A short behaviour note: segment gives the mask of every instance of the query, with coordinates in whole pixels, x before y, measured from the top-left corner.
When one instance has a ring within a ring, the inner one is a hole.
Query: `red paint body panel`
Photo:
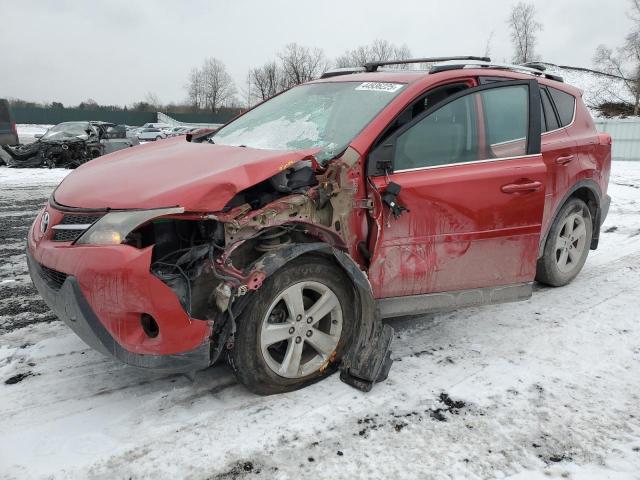
[[[390,180],[402,186],[399,202],[410,210],[397,219],[391,219],[383,228],[369,273],[376,297],[381,298],[484,287],[532,281],[534,275],[544,202],[544,188],[530,192],[508,194],[501,191],[502,186],[523,179],[545,183],[546,169],[540,155],[527,158],[433,168],[392,174]],[[383,190],[387,179],[378,176],[375,181],[378,188]]]

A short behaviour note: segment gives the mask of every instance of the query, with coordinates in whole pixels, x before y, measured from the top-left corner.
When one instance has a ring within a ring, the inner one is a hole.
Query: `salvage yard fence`
[[[66,108],[16,107],[12,107],[14,121],[19,124],[31,124],[52,125],[69,121],[102,121],[136,126],[159,121],[156,112],[151,112],[131,110],[123,111],[112,111],[104,109],[88,110],[89,109]],[[213,113],[200,112],[186,113],[177,113],[167,112],[171,117],[180,122],[192,124],[220,124],[225,123],[236,115],[240,111],[234,108]]]
[[[613,140],[612,151],[612,160],[640,161],[640,119],[633,118],[631,119],[595,119],[596,128],[601,132],[605,132],[610,134]]]

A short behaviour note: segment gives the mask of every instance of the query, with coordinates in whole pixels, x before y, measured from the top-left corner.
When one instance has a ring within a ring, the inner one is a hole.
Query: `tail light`
[[[11,124],[11,132],[16,135],[17,135],[17,129],[16,124],[17,123],[13,122]]]

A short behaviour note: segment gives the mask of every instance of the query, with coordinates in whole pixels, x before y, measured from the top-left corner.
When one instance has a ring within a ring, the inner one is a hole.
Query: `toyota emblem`
[[[45,211],[42,216],[40,224],[40,230],[43,235],[46,231],[48,227],[50,219],[50,217],[49,213]]]

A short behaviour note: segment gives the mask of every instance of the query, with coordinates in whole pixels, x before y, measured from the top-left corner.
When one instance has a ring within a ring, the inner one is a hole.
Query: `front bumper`
[[[30,245],[26,254],[30,276],[36,288],[51,310],[62,320],[88,345],[106,355],[112,356],[129,365],[168,373],[189,372],[207,368],[211,363],[210,328],[204,320],[192,320],[187,323],[180,322],[176,309],[167,309],[163,315],[154,309],[154,299],[136,296],[138,305],[133,306],[126,296],[119,295],[104,282],[91,282],[86,273],[78,266],[71,268],[84,278],[84,282],[76,275],[63,273],[47,267],[38,262]],[[132,313],[124,314],[120,312],[133,309],[151,309],[156,313],[160,329],[168,333],[153,339],[143,339],[138,315]],[[110,314],[103,310],[97,313],[90,300],[95,304],[100,295],[106,297],[112,305]],[[72,254],[73,247],[63,249],[66,255]],[[173,295],[169,288],[163,285],[168,291],[162,297]],[[135,289],[135,284],[123,287],[130,291]],[[87,284],[96,286],[87,292]],[[46,247],[41,244],[39,250]]]

